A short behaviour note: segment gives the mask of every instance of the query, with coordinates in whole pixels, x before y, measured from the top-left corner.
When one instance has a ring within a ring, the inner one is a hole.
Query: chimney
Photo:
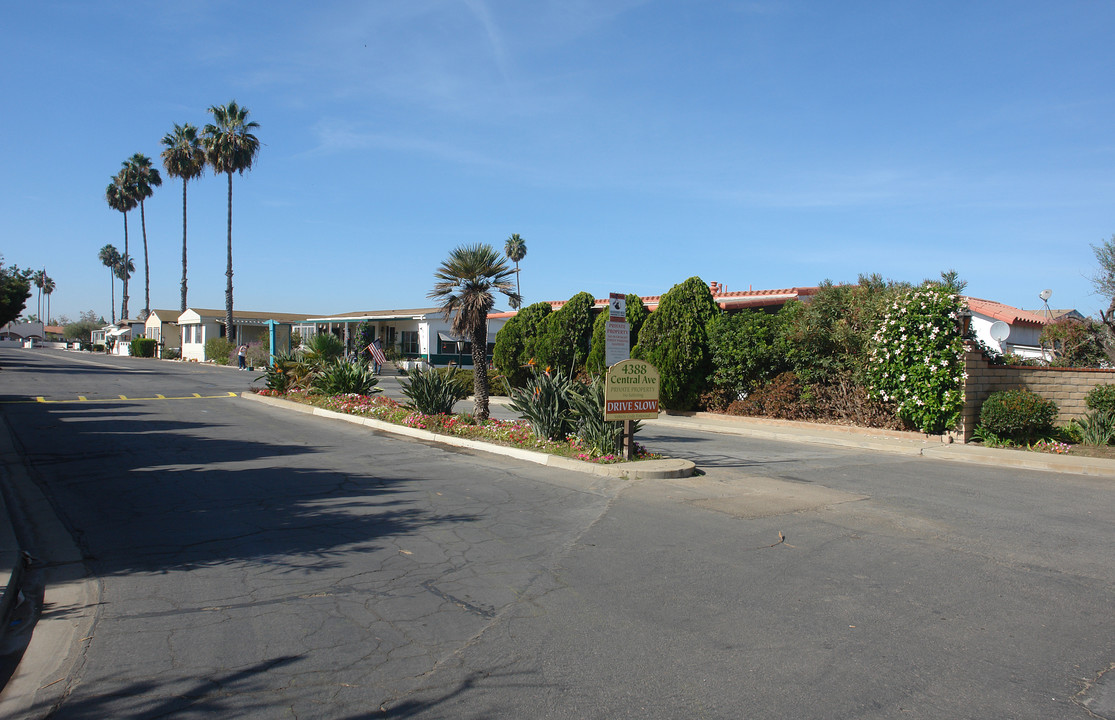
[[[714,296],[718,295],[720,291],[720,286],[718,282],[714,281],[710,283],[710,293]]]

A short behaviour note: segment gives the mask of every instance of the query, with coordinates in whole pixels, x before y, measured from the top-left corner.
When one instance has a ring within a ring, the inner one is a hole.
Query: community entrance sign
[[[640,419],[654,419],[658,417],[660,376],[656,368],[645,361],[632,359],[628,359],[618,362],[609,368],[606,375],[604,421],[624,421],[624,455],[627,460],[632,459],[634,448],[634,421]]]
[[[605,421],[645,419],[653,419],[658,417],[659,389],[660,377],[657,369],[645,361],[629,359],[615,364],[608,370],[605,391]]]

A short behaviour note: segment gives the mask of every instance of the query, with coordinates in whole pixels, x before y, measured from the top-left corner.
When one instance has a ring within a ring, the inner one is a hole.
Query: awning
[[[438,332],[438,337],[439,341],[444,342],[469,342],[466,340],[464,340],[453,337],[446,333]]]
[[[107,335],[116,337],[131,332],[131,328],[118,328],[108,332]]]

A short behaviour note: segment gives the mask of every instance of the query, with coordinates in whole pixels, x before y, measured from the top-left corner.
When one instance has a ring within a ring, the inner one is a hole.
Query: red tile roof
[[[1040,314],[1013,307],[1002,303],[971,297],[966,297],[969,309],[974,313],[985,315],[1012,325],[1022,325],[1041,326],[1050,322],[1046,317]]]
[[[735,308],[760,307],[784,304],[790,300],[813,296],[819,288],[815,287],[809,287],[726,292],[720,291],[713,293],[713,299],[722,309]],[[641,296],[644,305],[650,310],[656,309],[661,300],[661,296]],[[608,299],[596,299],[593,306],[597,309],[607,307]],[[566,301],[550,301],[553,310],[558,310],[564,305]],[[492,317],[512,317],[514,313],[492,315]]]

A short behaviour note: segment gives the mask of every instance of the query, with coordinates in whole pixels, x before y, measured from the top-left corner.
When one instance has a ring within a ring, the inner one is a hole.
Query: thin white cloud
[[[304,155],[319,155],[338,154],[372,149],[403,153],[414,153],[456,164],[506,170],[518,170],[514,164],[485,154],[456,145],[415,136],[404,136],[362,131],[344,123],[334,122],[322,122],[313,130],[318,140],[317,146]]]

